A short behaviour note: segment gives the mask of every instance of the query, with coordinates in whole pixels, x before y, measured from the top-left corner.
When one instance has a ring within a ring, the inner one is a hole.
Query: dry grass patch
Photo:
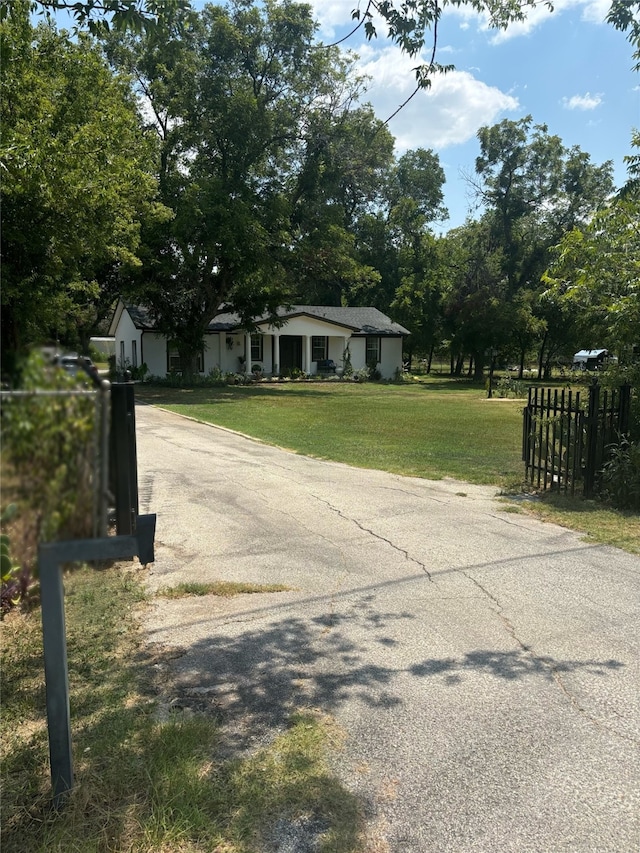
[[[68,651],[75,785],[65,808],[57,814],[51,809],[40,612],[13,612],[0,624],[3,681],[0,738],[2,753],[2,853],[156,853],[254,853],[268,842],[276,850],[279,836],[294,840],[298,850],[311,840],[318,852],[355,853],[362,850],[360,804],[328,771],[327,757],[340,743],[331,720],[308,712],[294,713],[288,729],[258,753],[229,760],[220,756],[223,731],[218,715],[173,713],[160,720],[151,677],[152,662],[137,628],[138,607],[144,606],[144,592],[133,571],[115,567],[100,571],[81,569],[65,577]]]
[[[258,584],[224,581],[215,581],[210,583],[199,582],[184,582],[171,587],[163,587],[154,594],[158,597],[174,599],[192,596],[205,596],[210,595],[228,598],[238,595],[245,594],[272,593],[289,591],[293,588],[279,584]]]

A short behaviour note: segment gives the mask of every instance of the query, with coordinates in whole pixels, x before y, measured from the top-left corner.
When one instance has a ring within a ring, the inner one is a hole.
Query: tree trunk
[[[430,348],[429,353],[427,365],[427,374],[430,374],[431,370],[434,351],[434,345],[432,344]]]
[[[523,348],[520,353],[520,357],[518,375],[518,379],[521,380],[523,379],[524,367],[525,354],[525,350]]]
[[[538,372],[537,377],[539,382],[542,378],[544,353],[547,341],[548,336],[548,332],[546,329],[540,347],[538,359]]]
[[[480,354],[476,354],[473,359],[474,365],[474,370],[473,375],[474,381],[479,383],[483,381],[484,373],[484,359]]]
[[[190,382],[198,373],[198,358],[200,350],[196,349],[187,344],[178,344],[178,351],[180,358],[180,364],[183,380]]]

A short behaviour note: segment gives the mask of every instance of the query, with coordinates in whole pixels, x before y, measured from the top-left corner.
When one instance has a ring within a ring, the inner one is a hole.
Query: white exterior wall
[[[303,359],[306,369],[315,372],[317,368],[315,361],[306,366],[306,355],[311,353],[311,336],[324,336],[328,338],[328,357],[342,368],[345,345],[349,345],[352,366],[355,372],[366,367],[366,337],[362,336],[351,338],[348,329],[311,317],[294,317],[278,330],[264,325],[263,368],[266,374],[273,372],[272,345],[273,335],[303,337]],[[119,366],[121,357],[121,343],[124,343],[124,355],[127,362],[132,363],[132,341],[137,341],[137,364],[147,364],[150,375],[164,377],[167,372],[167,357],[166,338],[162,335],[150,332],[140,332],[135,326],[128,312],[123,309],[115,333],[115,345],[116,361]],[[250,351],[248,351],[248,334],[242,333],[215,333],[205,335],[204,364],[205,375],[213,368],[218,368],[223,372],[239,372],[241,368],[238,358],[247,354],[247,369],[251,367]],[[402,368],[402,337],[390,338],[381,335],[381,362],[377,365],[383,378],[394,378],[397,370]],[[231,348],[227,344],[227,339],[231,340]]]
[[[372,336],[380,338],[380,362],[376,365],[383,379],[394,379],[397,371],[402,369],[402,356],[403,338],[399,337]],[[368,367],[366,363],[366,337],[354,337],[350,341],[351,361],[354,372]]]
[[[240,365],[238,359],[245,354],[245,334],[232,334],[228,333],[219,335],[219,367],[225,373],[238,373],[240,369]],[[227,345],[227,337],[232,341],[231,349]]]
[[[167,346],[165,336],[153,333],[147,332],[143,334],[143,347],[144,361],[149,369],[149,375],[165,377],[167,373]],[[208,374],[211,369],[218,367],[225,369],[220,363],[220,334],[205,334],[204,341],[204,373]]]
[[[220,352],[221,336],[217,333],[212,334],[206,334],[204,338],[204,375],[208,374],[214,368],[222,369],[220,362]]]
[[[357,371],[366,368],[366,338],[361,337],[350,338],[349,346],[351,357],[351,364],[354,371]]]
[[[395,378],[397,369],[402,371],[402,350],[403,340],[401,337],[397,338],[390,338],[382,337],[381,342],[381,361],[378,367],[383,378],[390,379]]]
[[[348,330],[316,318],[306,317],[294,317],[277,330],[270,327],[264,327],[266,332],[270,334],[277,333],[281,335],[304,336],[337,335],[342,336],[349,333]]]
[[[148,366],[150,376],[164,377],[167,373],[166,337],[155,333],[145,332],[142,337],[142,344],[144,363]]]
[[[123,310],[115,335],[115,348],[116,364],[118,368],[123,367],[122,362],[123,355],[129,367],[133,365],[132,350],[132,341],[136,341],[137,349],[137,362],[138,366],[142,363],[141,348],[141,333],[135,326],[128,312]]]
[[[310,338],[314,336],[328,337],[328,358],[333,360],[338,367],[342,366],[343,353],[350,334],[348,329],[315,318],[302,316],[293,318],[280,328],[265,327],[264,358],[264,367],[266,372],[272,371],[270,334],[276,334],[281,337],[288,336],[298,336],[309,340],[309,353],[311,350]],[[306,372],[317,373],[317,365],[312,361]],[[303,362],[305,357],[303,347]]]

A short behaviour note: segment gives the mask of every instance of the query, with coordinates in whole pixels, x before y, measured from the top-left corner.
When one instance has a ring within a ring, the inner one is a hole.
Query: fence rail
[[[626,384],[615,390],[602,389],[596,379],[588,389],[587,394],[569,389],[558,389],[529,387],[528,401],[523,414],[523,431],[522,454],[526,472],[526,480],[537,488],[545,490],[555,489],[573,495],[581,484],[583,496],[592,497],[597,487],[598,473],[606,461],[609,447],[618,443],[629,430],[631,387]]]

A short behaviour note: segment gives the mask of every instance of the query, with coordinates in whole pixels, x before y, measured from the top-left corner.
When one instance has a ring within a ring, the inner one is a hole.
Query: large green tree
[[[0,26],[2,37],[0,148],[2,223],[2,350],[5,357],[47,337],[75,345],[79,334],[87,337],[97,319],[97,307],[105,281],[119,268],[136,265],[140,218],[158,212],[154,205],[155,181],[147,168],[151,161],[150,142],[141,130],[136,109],[127,83],[115,77],[99,51],[85,36],[73,41],[45,24],[34,29],[29,20],[27,4],[18,2]]]
[[[567,233],[557,247],[544,279],[549,289],[545,295],[557,312],[572,315],[588,346],[605,346],[618,355],[622,363],[630,363],[640,348],[640,189],[638,183],[638,159],[636,154],[628,156],[629,181],[616,197],[596,213],[586,224]],[[640,134],[636,131],[633,135],[633,146],[640,149]]]
[[[548,323],[544,308],[537,298],[543,289],[539,281],[549,261],[549,251],[566,232],[583,223],[602,205],[613,190],[611,162],[599,166],[592,164],[588,155],[575,146],[567,150],[558,136],[550,134],[546,125],[533,125],[531,115],[517,121],[505,120],[494,126],[481,128],[478,133],[480,153],[476,161],[476,191],[485,209],[483,219],[491,231],[493,244],[499,247],[501,259],[496,271],[495,287],[512,306],[511,338],[502,345],[506,355],[510,345],[515,349],[522,368],[526,351],[539,339],[539,363],[541,371],[560,342],[551,335],[556,325]]]
[[[51,20],[57,13],[64,13],[69,16],[76,31],[86,30],[94,34],[103,34],[111,29],[140,31],[154,29],[158,27],[170,27],[182,17],[190,8],[189,0],[85,0],[29,0],[29,10]],[[6,18],[8,3],[4,0],[0,6],[0,20]]]
[[[221,310],[235,309],[245,323],[300,294],[302,283],[291,275],[311,256],[317,271],[354,282],[373,273],[353,262],[347,228],[357,209],[366,205],[379,171],[392,154],[392,140],[370,111],[356,106],[362,82],[353,74],[352,60],[336,49],[318,50],[312,46],[315,28],[308,6],[290,2],[277,3],[270,0],[260,7],[240,1],[224,6],[207,5],[190,26],[168,38],[165,33],[114,39],[108,44],[111,60],[134,76],[159,142],[158,176],[163,203],[174,212],[171,220],[144,230],[143,270],[129,281],[129,294],[150,306],[159,328],[176,343],[185,372],[193,371],[206,325]],[[357,140],[367,142],[358,155]]]
[[[380,272],[380,281],[377,287],[361,293],[361,304],[372,304],[384,311],[402,306],[403,315],[408,323],[408,311],[416,321],[418,315],[410,306],[409,289],[412,281],[418,292],[427,286],[424,278],[432,258],[433,224],[447,216],[443,203],[443,188],[445,176],[437,154],[428,149],[418,148],[404,153],[392,164],[379,188],[378,200],[374,209],[365,212],[354,225],[358,255],[363,261]],[[396,304],[398,289],[403,286],[402,299]],[[414,342],[421,347],[425,345],[419,334]],[[418,296],[416,304],[422,301]]]
[[[292,287],[296,300],[329,305],[360,304],[366,293],[377,292],[380,286],[380,270],[357,254],[357,228],[361,219],[379,207],[393,162],[393,139],[389,131],[375,116],[371,108],[354,105],[351,109],[338,116],[322,112],[314,116],[314,124],[307,136],[302,166],[296,176],[291,220],[294,250],[288,271],[293,278]]]

